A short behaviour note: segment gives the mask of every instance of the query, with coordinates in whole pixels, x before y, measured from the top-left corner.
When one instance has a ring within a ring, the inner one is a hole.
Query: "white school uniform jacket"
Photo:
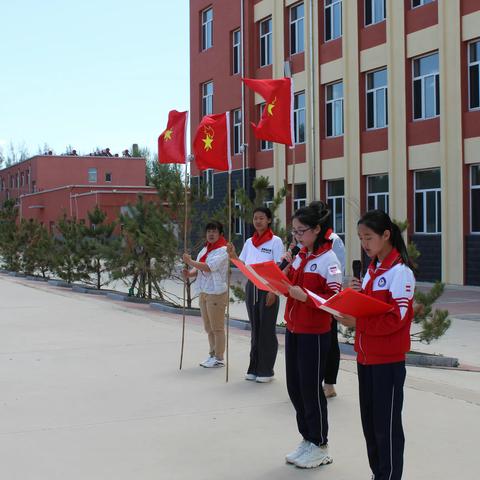
[[[198,269],[197,278],[194,284],[195,293],[220,294],[227,291],[227,276],[229,260],[225,245],[224,246],[211,251],[208,255],[205,262],[209,267],[211,271],[209,272],[203,272]],[[204,247],[199,253],[197,257],[198,262],[206,252],[208,247]]]
[[[274,235],[270,240],[260,245],[258,248],[253,245],[251,238],[247,239],[240,254],[239,258],[247,265],[266,262],[272,260],[277,263],[281,263],[281,256],[284,254],[285,250],[282,240],[278,236]]]

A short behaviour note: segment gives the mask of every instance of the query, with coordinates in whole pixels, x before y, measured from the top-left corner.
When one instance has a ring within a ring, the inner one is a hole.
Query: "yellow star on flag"
[[[171,129],[167,129],[164,133],[164,140],[167,141],[172,140],[173,128],[169,128]]]
[[[213,136],[207,133],[205,138],[201,140],[204,142],[204,147],[205,151],[212,150]]]
[[[276,96],[273,101],[267,105],[267,112],[269,116],[273,116],[273,109],[276,105]]]

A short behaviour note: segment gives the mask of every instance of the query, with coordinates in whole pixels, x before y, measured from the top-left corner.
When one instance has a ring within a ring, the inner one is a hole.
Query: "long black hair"
[[[313,229],[320,225],[321,229],[314,243],[313,248],[314,252],[327,241],[325,236],[329,227],[328,222],[331,212],[323,201],[313,201],[307,206],[299,208],[293,215],[292,219],[296,219],[301,223],[308,226]]]
[[[264,213],[269,220],[271,220],[273,219],[273,215],[271,211],[268,207],[264,206],[257,206],[253,211],[253,215],[257,212],[259,212]]]
[[[417,267],[408,255],[407,248],[398,225],[392,221],[388,214],[381,210],[370,210],[363,215],[357,223],[357,225],[363,225],[370,229],[380,236],[384,234],[387,229],[390,233],[390,243],[399,253],[404,264],[408,266],[416,275],[417,271]]]

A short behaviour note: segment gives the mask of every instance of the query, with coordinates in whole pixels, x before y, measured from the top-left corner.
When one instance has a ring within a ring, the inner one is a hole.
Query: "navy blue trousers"
[[[295,409],[298,429],[304,439],[318,445],[324,445],[328,443],[328,425],[327,402],[323,391],[322,384],[324,377],[328,352],[330,348],[330,332],[323,334],[300,334],[292,333],[287,330],[285,339],[286,377],[288,394]]]
[[[402,424],[401,414],[403,405],[403,388],[406,374],[405,361],[391,364],[369,365],[357,364],[358,370],[360,408],[363,431],[366,441],[369,463],[376,480],[400,480],[402,476],[405,439]]]

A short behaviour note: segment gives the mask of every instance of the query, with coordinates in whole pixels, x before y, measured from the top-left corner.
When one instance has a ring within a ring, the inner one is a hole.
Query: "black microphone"
[[[290,250],[292,257],[296,255],[297,255],[300,250],[300,247],[297,245]],[[280,270],[284,270],[289,264],[288,260],[286,259],[284,259],[279,266]]]
[[[360,280],[361,276],[362,266],[362,262],[359,260],[353,260],[352,263],[353,276],[358,279]]]

